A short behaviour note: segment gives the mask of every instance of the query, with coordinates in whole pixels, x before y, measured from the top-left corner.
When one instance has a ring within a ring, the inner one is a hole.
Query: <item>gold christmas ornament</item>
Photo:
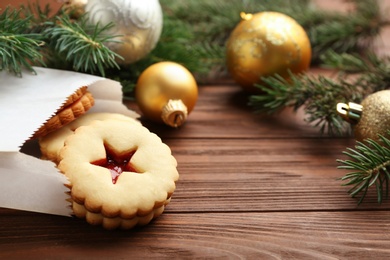
[[[230,73],[234,80],[245,90],[252,92],[258,91],[254,84],[261,84],[261,77],[273,76],[276,74],[288,79],[289,73],[300,73],[309,68],[311,57],[311,48],[310,41],[304,29],[292,18],[284,14],[276,12],[259,12],[261,13],[251,14],[241,13],[242,21],[235,28],[232,32],[227,42],[226,48],[227,66]]]
[[[127,64],[133,63],[143,58],[153,50],[157,43],[161,35],[163,20],[162,8],[158,0],[145,0],[141,1],[137,0],[89,0],[85,6],[85,10],[88,14],[90,24],[98,24],[105,25],[111,22],[115,23],[113,28],[109,29],[108,34],[114,36],[118,35],[117,40],[123,41],[121,43],[111,42],[106,46],[124,58],[124,60],[118,60],[118,63]]]
[[[67,13],[72,16],[71,17],[76,19],[85,14],[85,7],[88,2],[88,0],[64,0],[63,9],[64,9],[66,13]]]
[[[186,121],[188,115],[193,109],[196,103],[198,96],[198,89],[196,81],[192,74],[183,66],[177,63],[165,61],[157,63],[150,66],[142,72],[138,79],[135,89],[135,95],[136,101],[141,111],[145,117],[153,121],[166,124],[173,127],[178,127]]]
[[[388,132],[390,129],[390,90],[382,90],[374,93],[368,96],[359,104],[349,102],[348,104],[342,103],[337,104],[337,112],[347,121],[353,124],[355,138],[359,141],[363,141],[368,138],[376,141],[380,141],[378,135],[389,137]]]

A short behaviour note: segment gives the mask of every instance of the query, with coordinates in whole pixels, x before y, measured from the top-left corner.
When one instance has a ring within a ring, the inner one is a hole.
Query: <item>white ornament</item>
[[[163,20],[162,8],[158,0],[89,0],[84,9],[88,14],[90,23],[95,24],[105,25],[112,22],[116,25],[108,31],[108,35],[118,35],[118,39],[124,43],[108,43],[107,47],[122,56],[125,60],[119,62],[126,64],[134,63],[144,57],[152,51],[156,45],[161,35]]]

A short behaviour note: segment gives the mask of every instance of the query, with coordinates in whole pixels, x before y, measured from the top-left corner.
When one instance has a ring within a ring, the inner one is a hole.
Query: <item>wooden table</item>
[[[389,202],[380,206],[375,203],[373,194],[362,206],[357,207],[356,201],[347,195],[347,190],[337,179],[345,173],[336,169],[336,159],[342,157],[341,152],[345,147],[353,145],[353,140],[346,138],[331,138],[323,136],[303,121],[301,115],[286,111],[275,117],[257,115],[246,105],[247,95],[231,82],[200,87],[200,96],[196,108],[182,128],[176,129],[144,123],[148,128],[159,135],[170,147],[179,164],[180,179],[173,197],[164,214],[147,226],[129,231],[106,231],[99,227],[93,227],[78,219],[4,209],[0,209],[0,258],[46,258],[66,259],[83,258],[100,259],[147,258],[309,258],[331,259],[336,258],[384,258],[390,255],[390,246]]]
[[[128,231],[108,231],[87,224],[84,220],[0,208],[0,259],[115,259],[180,258],[189,259],[198,258],[299,259],[385,259],[390,257],[390,214],[388,201],[379,206],[371,193],[363,205],[357,207],[357,201],[348,196],[346,188],[338,179],[346,173],[337,169],[336,159],[344,158],[341,153],[347,146],[353,146],[354,142],[351,138],[333,138],[319,135],[318,131],[305,123],[302,114],[287,110],[276,116],[256,115],[247,105],[247,95],[229,79],[200,87],[200,96],[196,107],[183,127],[177,130],[144,122],[148,128],[159,135],[170,147],[177,160],[180,176],[175,193],[164,214],[147,226]],[[136,109],[136,105],[130,102],[128,107]]]

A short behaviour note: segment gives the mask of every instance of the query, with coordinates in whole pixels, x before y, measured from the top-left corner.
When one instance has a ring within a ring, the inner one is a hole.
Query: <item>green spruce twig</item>
[[[23,68],[27,68],[30,72],[35,72],[32,66],[35,62],[44,65],[42,53],[41,55],[40,50],[44,43],[40,34],[32,33],[25,33],[29,27],[32,18],[29,16],[22,18],[20,16],[21,10],[11,10],[10,8],[6,8],[0,15],[0,70],[7,70],[21,77]]]
[[[352,53],[367,50],[375,38],[388,23],[381,15],[380,9],[378,1],[354,0],[352,2],[356,8],[354,12],[343,15],[340,15],[332,17],[321,15],[317,19],[323,18],[314,25],[312,19],[307,19],[301,23],[307,31],[311,42],[313,54],[312,56],[313,61],[320,62],[320,58],[322,55],[330,50],[340,54],[345,53]]]
[[[361,90],[363,95],[367,95],[382,90],[387,89],[390,85],[390,57],[384,57],[380,58],[372,52],[366,52],[365,55],[342,53],[344,54],[338,54],[333,51],[329,51],[322,56],[322,62],[324,67],[336,69],[346,75],[359,74],[358,81],[362,88]]]
[[[115,39],[117,35],[108,35],[104,33],[114,25],[112,23],[102,26],[98,24],[92,26],[87,24],[85,17],[76,22],[71,20],[68,16],[64,15],[57,18],[55,23],[51,22],[49,23],[49,27],[43,32],[56,53],[63,56],[65,61],[72,64],[72,69],[76,71],[88,72],[92,74],[99,73],[104,77],[106,68],[120,68],[115,59],[121,59],[121,57],[113,51],[108,48],[105,44],[112,42],[117,42]]]
[[[280,76],[269,77],[263,78],[264,84],[256,86],[263,92],[260,94],[253,95],[249,97],[249,105],[258,113],[266,113],[273,114],[287,107],[293,107],[295,111],[303,106],[306,117],[305,120],[316,127],[320,128],[321,133],[327,133],[331,135],[340,135],[346,133],[347,125],[341,117],[337,114],[336,107],[337,103],[343,101],[352,99],[357,103],[355,94],[359,86],[352,84],[341,78],[337,81],[335,81],[323,76],[316,77],[306,74],[296,75],[290,74],[290,79],[286,80]]]
[[[362,203],[370,187],[375,185],[378,203],[382,203],[383,199],[388,197],[389,190],[390,170],[390,140],[383,136],[379,136],[381,141],[377,142],[370,139],[366,140],[366,143],[361,142],[357,142],[355,149],[349,148],[343,153],[352,159],[348,160],[336,160],[343,165],[337,167],[340,169],[352,170],[339,180],[348,181],[343,186],[351,186],[351,188],[348,192],[353,197],[360,197],[358,203],[358,204]]]
[[[113,68],[119,71],[119,66],[117,60],[122,58],[106,45],[113,42],[118,42],[115,35],[108,35],[107,32],[113,25],[112,23],[102,26],[98,25],[89,25],[86,21],[86,15],[77,20],[73,20],[61,9],[53,16],[49,16],[50,10],[49,4],[43,8],[37,3],[35,4],[23,5],[17,9],[6,8],[0,15],[0,70],[6,69],[15,72],[19,77],[22,73],[22,68],[25,67],[33,72],[33,66],[40,65],[60,69],[67,69],[105,76],[107,70]]]
[[[261,78],[264,83],[256,86],[263,92],[260,94],[253,95],[249,97],[249,105],[253,108],[255,112],[264,112],[272,114],[287,107],[292,107],[296,110],[303,107],[306,117],[306,121],[313,123],[315,127],[319,127],[321,133],[327,133],[331,135],[337,135],[344,134],[349,131],[349,126],[337,113],[336,109],[337,103],[347,103],[349,102],[360,103],[364,97],[377,91],[387,89],[390,84],[390,70],[389,59],[385,58],[381,59],[372,54],[365,58],[359,55],[347,54],[338,54],[334,52],[329,52],[323,56],[324,62],[329,67],[340,69],[339,77],[335,80],[322,76],[315,77],[308,74],[296,75],[290,74],[290,80],[284,79],[277,75],[270,77]]]

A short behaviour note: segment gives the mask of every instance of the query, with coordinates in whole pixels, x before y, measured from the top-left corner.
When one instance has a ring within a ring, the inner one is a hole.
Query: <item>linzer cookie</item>
[[[50,160],[56,163],[60,162],[59,161],[59,153],[63,146],[67,137],[72,134],[78,127],[82,126],[87,125],[96,120],[104,120],[111,119],[127,121],[134,123],[140,124],[140,122],[134,118],[122,114],[110,113],[86,113],[68,124],[55,131],[54,131],[39,139],[39,143],[42,156],[43,160],[44,159]],[[136,117],[137,113],[134,113],[134,117]]]
[[[128,229],[138,225],[145,225],[164,211],[164,207],[168,204],[175,189],[175,183],[179,177],[177,170],[177,163],[171,152],[170,148],[162,142],[160,138],[141,125],[128,121],[107,119],[102,121],[94,121],[88,125],[78,127],[72,135],[68,136],[63,147],[60,152],[60,162],[58,167],[69,180],[69,185],[73,211],[77,217],[85,218],[88,223],[95,225],[101,225],[107,229],[123,228]]]
[[[39,128],[33,135],[31,139],[42,137],[54,131],[71,122],[77,118],[82,115],[91,108],[94,104],[94,99],[91,93],[87,89],[87,87],[82,87],[68,98],[63,105],[57,110],[56,114],[52,117]]]

